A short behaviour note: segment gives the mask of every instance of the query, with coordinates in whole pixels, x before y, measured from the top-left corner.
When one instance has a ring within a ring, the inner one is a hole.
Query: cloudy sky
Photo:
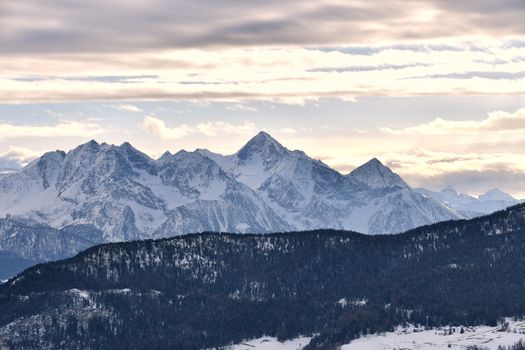
[[[462,191],[477,194],[495,186],[525,199],[525,2],[521,0],[414,1],[306,0],[252,1],[230,0],[90,0],[0,0],[0,167],[19,167],[48,149],[70,149],[90,139],[117,144],[127,141],[154,157],[168,150],[206,148],[223,153],[233,153],[260,129],[269,132],[288,148],[300,149],[345,173],[376,156],[413,185],[437,189],[449,184]]]

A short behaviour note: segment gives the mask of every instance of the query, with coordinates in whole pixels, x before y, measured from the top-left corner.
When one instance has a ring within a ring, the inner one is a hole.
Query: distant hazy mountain
[[[334,349],[360,336],[394,330],[397,325],[408,324],[425,326],[493,325],[502,317],[522,317],[525,313],[525,216],[525,205],[518,205],[503,211],[471,220],[451,221],[422,227],[399,235],[368,236],[350,232],[324,230],[263,235],[196,234],[166,239],[107,244],[91,248],[70,259],[34,266],[0,286],[0,349],[213,349],[264,336],[274,336],[282,340],[310,334],[313,338],[305,349]]]
[[[491,213],[519,203],[520,201],[514,198],[510,195],[498,189],[492,189],[483,194],[478,197],[475,197],[467,194],[459,193],[449,185],[447,187],[438,192],[420,188],[416,189],[416,191],[443,204],[464,216],[470,218]]]

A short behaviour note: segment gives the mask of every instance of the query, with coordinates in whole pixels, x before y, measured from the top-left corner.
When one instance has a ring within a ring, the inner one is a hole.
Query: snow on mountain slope
[[[296,229],[331,228],[354,230],[366,233],[389,233],[400,232],[421,225],[461,217],[456,213],[433,200],[425,198],[411,189],[399,176],[383,165],[375,158],[347,176],[343,176],[320,161],[312,159],[300,151],[291,151],[287,149],[265,132],[260,132],[235,154],[227,156],[213,153],[207,150],[199,150],[200,153],[212,159],[218,164],[231,176],[254,189],[278,215]]]
[[[467,194],[459,193],[453,188],[450,186],[447,187],[438,192],[420,188],[416,189],[416,191],[427,197],[432,198],[455,210],[468,218],[489,214],[496,211],[504,209],[508,207],[519,203],[520,201],[514,198],[508,194],[498,189],[492,189],[483,194],[478,197],[471,196]]]
[[[182,205],[170,207],[167,213],[167,219],[155,232],[155,236],[165,236],[175,233],[200,232],[205,231],[240,232],[261,232],[284,231],[290,230],[290,226],[273,212],[250,188],[236,181],[227,175],[215,162],[197,152],[189,152],[181,151],[174,155],[171,160],[165,161],[159,170],[159,176],[163,184],[177,189],[184,198],[191,199]]]
[[[224,156],[205,150],[191,152],[165,153],[155,161],[126,142],[119,146],[90,141],[66,153],[61,151],[48,152],[19,171],[0,178],[0,215],[9,215],[58,228],[73,225],[92,225],[103,232],[105,241],[116,241],[160,237],[191,232],[211,231],[254,232],[260,233],[321,228],[349,229],[371,234],[400,232],[422,225],[462,217],[454,211],[414,191],[396,174],[374,159],[345,176],[300,151],[290,151],[266,133],[260,132],[235,154]]]
[[[290,228],[249,188],[228,177],[216,163],[198,153],[180,152],[174,155],[169,154],[160,160],[153,160],[127,143],[116,146],[91,141],[74,149],[66,154],[62,152],[52,152],[31,163],[21,171],[0,180],[0,214],[13,216],[51,225],[56,228],[77,224],[91,224],[102,231],[106,240],[116,241],[210,230],[214,231],[255,232],[286,231]]]
[[[409,189],[409,186],[404,182],[400,176],[394,173],[387,167],[382,164],[377,158],[374,158],[353,171],[347,176],[359,182],[365,184],[371,188],[379,188],[396,187]]]
[[[88,225],[82,225],[68,226],[58,230],[45,225],[40,225],[32,223],[17,221],[10,218],[0,219],[0,251],[9,252],[20,258],[43,261],[61,259],[71,256],[87,248],[104,242],[102,232]]]

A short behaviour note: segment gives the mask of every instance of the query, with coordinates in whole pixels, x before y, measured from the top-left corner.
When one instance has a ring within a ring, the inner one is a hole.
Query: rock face
[[[212,349],[263,336],[275,336],[282,340],[304,335],[315,335],[306,349],[335,349],[361,335],[387,331],[406,323],[428,327],[458,325],[488,325],[503,317],[521,317],[525,312],[525,255],[525,205],[522,204],[488,216],[467,220],[444,222],[418,228],[402,234],[371,236],[344,231],[324,230],[254,235],[202,233],[163,239],[105,244],[91,248],[70,259],[38,265],[28,269],[0,286],[0,349]]]

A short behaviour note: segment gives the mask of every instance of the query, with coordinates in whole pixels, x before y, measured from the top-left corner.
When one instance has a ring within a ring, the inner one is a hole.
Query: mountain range
[[[476,197],[463,193],[459,193],[449,185],[440,191],[433,191],[421,188],[416,188],[415,190],[423,195],[433,199],[453,209],[462,215],[469,218],[489,214],[491,213],[519,203],[520,201],[514,198],[510,195],[498,189],[494,188]]]
[[[247,339],[274,336],[281,340],[295,338],[300,335],[313,337],[305,349],[335,349],[365,334],[392,331],[399,325],[408,323],[429,329],[439,326],[495,325],[502,317],[522,317],[525,313],[525,279],[525,204],[520,204],[500,212],[469,220],[448,221],[418,228],[398,235],[365,235],[345,231],[325,230],[252,235],[209,233],[187,235],[164,239],[105,244],[90,248],[71,259],[34,266],[0,286],[0,348],[49,349],[200,349],[223,348]]]
[[[18,171],[5,172],[0,178],[0,215],[6,217],[0,225],[0,250],[24,259],[43,261],[66,257],[97,243],[166,237],[195,232],[267,233],[331,228],[349,230],[370,234],[394,233],[445,220],[467,218],[486,212],[476,206],[476,199],[469,197],[472,203],[465,207],[461,201],[430,191],[412,189],[404,180],[375,158],[347,174],[342,174],[320,161],[311,158],[301,151],[291,151],[264,132],[260,132],[236,153],[226,156],[201,149],[190,152],[165,153],[155,160],[126,143],[118,146],[90,141],[68,152],[58,151],[48,152]],[[503,200],[484,200],[495,210],[516,203],[506,196]],[[492,198],[498,193],[490,193],[485,196]]]

